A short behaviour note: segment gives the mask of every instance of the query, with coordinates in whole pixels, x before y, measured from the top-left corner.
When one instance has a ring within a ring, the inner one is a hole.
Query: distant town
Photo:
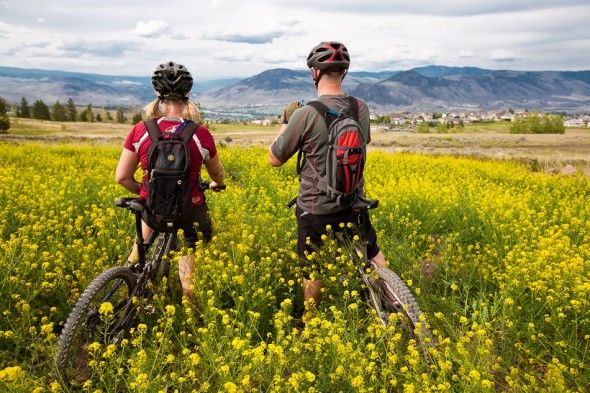
[[[416,113],[406,112],[395,112],[381,115],[376,113],[371,114],[371,121],[374,125],[373,128],[382,131],[397,131],[417,129],[421,123],[427,123],[435,128],[438,123],[442,123],[448,127],[461,127],[465,125],[476,123],[509,122],[513,122],[517,119],[526,119],[530,114],[537,113],[527,110],[516,110],[510,109],[503,111],[454,112],[445,113],[427,112]],[[590,127],[590,114],[569,114],[562,115],[564,127]],[[268,126],[278,123],[279,118],[267,116],[263,118],[250,121],[250,123],[264,126]]]

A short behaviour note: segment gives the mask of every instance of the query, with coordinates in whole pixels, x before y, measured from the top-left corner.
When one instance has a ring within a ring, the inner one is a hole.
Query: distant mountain
[[[350,72],[344,79],[345,92],[361,97],[367,101],[373,111],[382,113],[390,111],[419,111],[474,110],[519,108],[532,110],[590,112],[590,71],[545,71],[535,72],[500,70],[489,70],[472,67],[427,66],[404,71],[366,72]],[[6,67],[0,67],[0,97],[17,102],[24,96],[31,103],[40,98],[49,105],[58,100],[63,103],[71,97],[77,104],[84,105],[91,103],[96,106],[115,105],[144,105],[155,98],[149,77],[113,76],[55,71],[31,70]],[[199,102],[206,111],[222,113],[245,113],[241,108],[256,108],[256,114],[276,114],[278,108],[295,99],[308,101],[315,97],[316,91],[308,70],[296,70],[277,68],[243,79],[220,79],[201,82],[197,80],[190,97]]]
[[[455,109],[460,110],[483,109],[505,109],[509,107],[523,108],[535,110],[576,111],[587,111],[590,106],[590,84],[586,81],[590,73],[586,71],[574,72],[548,72],[495,71],[476,69],[454,69],[442,67],[427,67],[426,70],[417,69],[399,73],[375,84],[361,84],[351,91],[351,94],[363,97],[375,108],[387,108],[392,106],[399,109],[414,110],[434,110]],[[429,77],[425,75],[441,75]]]
[[[316,90],[308,70],[293,70],[280,68],[269,70],[229,85],[203,92],[198,98],[202,105],[226,103],[233,106],[238,105],[280,105],[298,99],[307,101],[313,99],[316,95]],[[394,74],[393,72],[374,73],[364,72],[357,73],[351,72],[344,78],[344,89],[351,89],[362,83],[375,83]]]
[[[412,70],[424,76],[429,77],[441,77],[453,75],[478,75],[483,74],[489,72],[489,70],[473,67],[448,67],[432,65],[430,66],[414,68]]]
[[[6,67],[0,67],[0,96],[8,100],[19,101],[24,96],[31,105],[37,99],[43,100],[46,104],[51,105],[58,100],[63,104],[71,97],[76,104],[85,105],[91,103],[96,106],[113,105],[135,105],[149,102],[154,96],[149,77],[111,76],[104,75],[30,69],[25,69]]]
[[[36,99],[42,99],[46,104],[51,105],[58,100],[63,104],[71,97],[76,104],[85,105],[91,103],[96,106],[144,105],[156,98],[151,83],[150,76],[116,76],[33,69],[26,69],[7,67],[0,67],[0,97],[13,101],[20,101],[24,96],[31,105]],[[240,78],[231,78],[229,79],[218,79],[200,82],[196,81],[192,91],[196,95],[204,91],[234,83],[240,80]]]

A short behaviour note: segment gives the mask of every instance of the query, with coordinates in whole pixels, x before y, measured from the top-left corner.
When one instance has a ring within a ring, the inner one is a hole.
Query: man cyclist
[[[212,180],[209,188],[216,191],[224,186],[224,173],[213,138],[209,130],[201,125],[202,119],[199,109],[188,97],[193,84],[192,74],[183,65],[170,61],[157,67],[152,76],[152,84],[158,97],[145,107],[146,119],[156,119],[161,132],[174,131],[187,120],[195,121],[199,125],[188,145],[190,152],[190,179],[200,179],[201,168],[204,164]],[[143,121],[136,124],[126,138],[116,171],[116,181],[129,191],[145,199],[148,195],[145,185],[147,175],[146,171],[149,147],[153,144]],[[183,227],[186,247],[194,249],[197,239],[197,226],[205,241],[209,241],[212,236],[211,222],[205,198],[198,186],[192,183],[192,210]],[[193,270],[194,256],[188,255],[179,257],[179,275],[182,287],[183,296],[192,297],[190,276]],[[144,216],[142,229],[145,240],[153,230],[149,225],[150,217]],[[142,183],[135,180],[134,175],[139,163],[144,171],[144,178]],[[128,259],[132,264],[138,255],[136,243]]]
[[[294,154],[301,150],[305,157],[301,170],[301,180],[297,200],[296,213],[298,225],[298,255],[304,269],[303,281],[304,323],[310,319],[316,306],[320,300],[322,281],[310,273],[307,256],[322,243],[322,236],[327,233],[326,226],[330,226],[334,232],[341,229],[340,223],[354,222],[352,207],[352,201],[336,201],[328,197],[326,193],[314,186],[314,179],[317,173],[324,175],[326,171],[326,159],[328,147],[328,128],[319,113],[309,105],[304,106],[296,101],[285,107],[283,124],[269,151],[269,161],[272,166],[279,167],[289,160]],[[349,69],[350,59],[347,48],[340,42],[333,41],[321,43],[313,48],[307,57],[307,63],[317,90],[318,100],[334,111],[339,112],[349,107],[349,97],[343,92],[342,81]],[[368,257],[381,267],[386,265],[385,257],[377,244],[377,237],[367,214],[365,218]],[[370,141],[369,109],[365,101],[355,97],[358,104],[358,117],[365,140]],[[360,181],[359,192],[363,194],[362,187],[364,180]],[[312,271],[318,269],[311,266]]]

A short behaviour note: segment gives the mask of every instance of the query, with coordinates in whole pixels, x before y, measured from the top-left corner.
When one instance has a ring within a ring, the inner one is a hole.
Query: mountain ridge
[[[476,110],[523,108],[532,110],[582,112],[590,111],[590,70],[578,71],[530,71],[490,70],[473,67],[451,67],[433,65],[406,70],[375,72],[348,72],[342,84],[347,93],[364,98],[374,112],[407,111]],[[0,66],[0,97],[17,103],[23,96],[31,103],[39,98],[51,106],[55,101],[66,102],[70,97],[79,105],[111,106],[144,105],[155,98],[149,76],[115,76],[54,70],[26,69]],[[267,107],[269,114],[292,100],[314,100],[316,92],[308,70],[297,70],[282,68],[274,68],[246,78],[231,78],[202,81],[196,80],[190,99],[200,102],[203,107]]]

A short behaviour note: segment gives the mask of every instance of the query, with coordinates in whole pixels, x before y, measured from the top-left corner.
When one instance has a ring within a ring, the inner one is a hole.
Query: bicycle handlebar
[[[365,210],[368,210],[377,208],[379,204],[379,200],[370,200],[360,196],[358,196],[355,201],[353,205],[352,204],[353,211],[358,212]],[[295,205],[297,201],[297,197],[296,197],[286,204],[286,208],[291,208]]]
[[[126,208],[133,211],[137,213],[142,213],[144,209],[144,202],[143,198],[131,197],[117,197],[115,200],[115,205],[118,207]],[[199,188],[201,192],[211,189],[210,188],[211,181],[205,181],[201,180],[199,184]],[[224,185],[211,190],[215,192],[219,192],[226,189],[228,186]]]
[[[209,181],[205,181],[201,180],[199,186],[201,192],[203,192],[210,189],[209,187],[210,187],[211,182]],[[215,192],[219,192],[223,190],[226,190],[227,186],[225,185],[217,187],[215,189],[211,189],[211,190]]]

